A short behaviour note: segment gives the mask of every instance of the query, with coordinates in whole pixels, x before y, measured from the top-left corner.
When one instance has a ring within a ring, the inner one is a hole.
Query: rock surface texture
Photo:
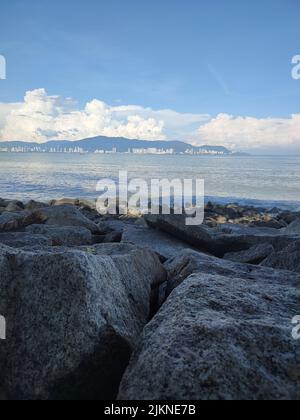
[[[193,249],[188,244],[177,239],[165,233],[155,229],[150,229],[146,227],[140,226],[129,226],[125,228],[122,239],[123,242],[128,242],[132,243],[136,245],[148,247],[166,259],[172,258],[175,255],[179,253],[184,249]]]
[[[146,327],[138,347],[122,380],[118,399],[159,400],[217,400],[300,399],[300,344],[291,338],[291,320],[299,310],[299,276],[285,273],[279,274],[272,270],[255,270],[251,273],[251,267],[246,267],[249,276],[243,276],[241,267],[228,266],[221,274],[221,261],[211,258],[209,264],[206,256],[189,255],[193,265],[190,269],[193,273],[183,280],[179,286],[174,290],[156,316]],[[179,257],[177,268],[185,278],[188,273],[183,274],[182,262]],[[177,261],[173,261],[171,269],[175,269]]]
[[[155,216],[151,215],[146,217],[148,224],[172,235],[178,239],[185,242],[202,251],[218,257],[222,257],[228,253],[244,251],[252,247],[263,243],[274,246],[276,249],[280,249],[284,246],[288,245],[297,238],[297,234],[270,228],[257,228],[231,224],[227,225],[220,225],[214,228],[210,228],[204,225],[196,226],[187,226],[185,222],[185,217],[180,215],[170,216]]]
[[[37,252],[16,252],[9,248],[2,248],[0,253],[1,269],[1,302],[0,307],[7,320],[7,339],[5,345],[5,352],[0,354],[3,362],[2,379],[7,397],[11,399],[63,399],[84,398],[110,399],[116,396],[120,380],[129,360],[131,352],[149,316],[150,308],[151,287],[165,280],[165,272],[156,255],[147,250],[140,250],[133,247],[123,247],[121,252],[114,254],[109,246],[106,252],[104,247],[99,255],[96,250],[89,252],[59,248]]]
[[[229,253],[224,255],[224,258],[232,261],[237,262],[248,264],[258,264],[265,260],[268,256],[274,252],[274,248],[272,245],[268,244],[260,244],[254,246],[247,250],[233,253]]]
[[[120,216],[99,216],[94,202],[78,199],[60,199],[48,203],[0,199],[0,316],[6,320],[6,340],[0,340],[0,400],[152,400],[271,400],[300,399],[300,346],[294,335],[292,320],[300,312],[300,214],[273,209],[268,210],[235,205],[225,205],[206,204],[204,225],[187,227],[183,216],[141,216],[134,213]]]
[[[271,267],[276,269],[285,270],[289,270],[295,272],[300,273],[300,240],[293,243],[289,245],[289,246],[278,252],[274,252],[267,257],[261,264],[262,266]]]

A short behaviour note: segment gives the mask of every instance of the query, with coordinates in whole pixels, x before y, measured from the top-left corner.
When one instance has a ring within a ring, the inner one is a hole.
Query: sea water
[[[89,154],[85,155],[76,154],[20,153],[0,153],[0,197],[27,200],[31,199],[40,200],[58,199],[64,197],[93,199],[97,197],[96,186],[98,181],[104,178],[118,179],[119,170],[128,171],[129,178],[142,178],[148,181],[154,178],[161,179],[204,179],[206,198],[223,203],[232,202],[270,207],[277,206],[295,210],[300,209],[300,156],[196,156],[176,155],[172,156],[144,155],[139,156],[126,154],[100,155]]]

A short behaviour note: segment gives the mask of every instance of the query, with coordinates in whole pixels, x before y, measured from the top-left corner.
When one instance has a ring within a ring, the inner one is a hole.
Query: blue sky
[[[244,118],[249,117],[261,120],[271,118],[278,122],[300,113],[300,82],[291,78],[291,58],[300,52],[300,0],[255,0],[249,1],[227,0],[154,0],[150,1],[124,0],[51,0],[11,0],[1,3],[0,30],[0,54],[5,56],[7,63],[7,80],[0,82],[0,104],[23,103],[25,92],[43,88],[48,95],[74,99],[74,107],[80,111],[95,98],[111,107],[134,105],[155,110],[172,110],[182,114],[204,115],[209,115],[212,119],[221,114]],[[166,138],[182,134],[172,126],[166,134]],[[199,121],[195,118],[186,135],[192,139],[191,129],[203,122]]]

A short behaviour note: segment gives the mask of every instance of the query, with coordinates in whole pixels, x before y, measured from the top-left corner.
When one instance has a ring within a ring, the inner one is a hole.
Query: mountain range
[[[175,153],[179,154],[184,153],[188,150],[192,150],[195,152],[202,152],[206,151],[212,153],[218,153],[228,155],[234,154],[233,152],[223,146],[203,146],[197,147],[181,141],[156,141],[136,140],[132,140],[124,138],[113,138],[101,136],[84,139],[76,141],[50,141],[42,144],[33,142],[13,141],[0,142],[0,148],[5,148],[11,151],[14,148],[21,148],[31,150],[37,149],[48,152],[54,149],[58,150],[79,148],[87,152],[93,153],[98,150],[109,151],[116,149],[117,152],[124,153],[131,149],[146,149],[150,148],[163,149],[173,149]]]

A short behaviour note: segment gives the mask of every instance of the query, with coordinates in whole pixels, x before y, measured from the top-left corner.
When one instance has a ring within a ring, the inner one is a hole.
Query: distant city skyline
[[[41,153],[94,154],[115,154],[119,153],[126,154],[143,155],[147,154],[158,155],[232,155],[237,153],[221,146],[208,146],[195,147],[187,143],[176,141],[153,141],[131,140],[124,138],[94,137],[74,142],[66,141],[52,141],[41,144],[37,143],[20,141],[14,142],[0,142],[0,153]]]
[[[196,145],[222,145],[233,150],[284,153],[300,152],[300,81],[297,77],[300,52],[300,2],[296,0],[272,0],[241,2],[237,0],[190,1],[172,0],[142,2],[135,0],[114,0],[107,2],[96,0],[72,0],[59,1],[12,0],[1,5],[0,30],[0,54],[6,60],[6,80],[0,80],[0,141],[17,140],[42,143],[51,140],[74,140],[101,135],[148,140],[181,140]]]

